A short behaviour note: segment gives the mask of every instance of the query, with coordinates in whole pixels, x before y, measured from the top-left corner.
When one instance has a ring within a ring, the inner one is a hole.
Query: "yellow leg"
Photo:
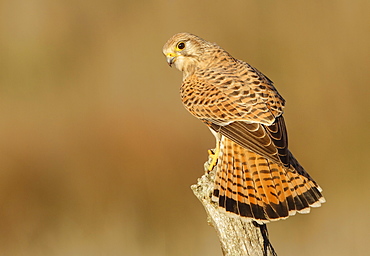
[[[208,168],[208,171],[210,171],[216,166],[220,151],[220,145],[219,141],[217,141],[216,146],[216,148],[214,154],[212,150],[208,150],[209,155],[212,159],[212,160]]]

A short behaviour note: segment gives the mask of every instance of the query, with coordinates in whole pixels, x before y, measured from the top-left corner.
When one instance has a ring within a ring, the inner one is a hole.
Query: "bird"
[[[286,218],[297,213],[309,213],[312,207],[318,207],[325,202],[321,188],[311,177],[299,163],[288,148],[288,141],[287,132],[283,115],[285,100],[279,93],[270,79],[257,69],[245,62],[232,57],[228,52],[216,44],[207,41],[193,34],[187,33],[179,33],[172,36],[163,47],[163,53],[169,66],[174,66],[183,73],[183,80],[180,89],[181,100],[186,109],[194,116],[207,125],[216,139],[216,148],[208,151],[212,160],[207,171],[215,170],[215,178],[211,200],[217,205],[219,210],[228,214],[232,217],[239,218],[245,221],[255,221],[262,224]]]

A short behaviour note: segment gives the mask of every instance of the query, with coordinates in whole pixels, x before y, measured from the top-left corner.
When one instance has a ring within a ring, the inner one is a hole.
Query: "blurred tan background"
[[[272,242],[279,255],[369,255],[369,231],[370,134],[370,69],[370,0],[306,1],[262,1],[252,0],[216,1],[117,1],[8,0],[0,2],[0,255],[116,255],[185,256],[222,255],[214,229],[207,225],[205,212],[189,188],[203,173],[203,164],[207,159],[207,149],[214,147],[214,138],[205,126],[185,111],[178,96],[182,73],[168,67],[161,50],[168,38],[178,32],[190,32],[221,45],[235,57],[249,62],[270,77],[287,101],[286,116],[291,149],[303,165],[324,189],[327,202],[322,208],[313,210],[310,215],[300,215],[268,225]]]

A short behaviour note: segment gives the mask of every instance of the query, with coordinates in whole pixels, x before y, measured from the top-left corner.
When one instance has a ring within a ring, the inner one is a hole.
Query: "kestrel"
[[[216,138],[216,149],[210,153],[213,160],[210,166],[209,171],[216,167],[216,175],[212,197],[219,207],[234,216],[240,216],[245,220],[254,220],[260,223],[264,223],[274,220],[284,219],[296,213],[308,213],[311,207],[319,207],[325,200],[321,193],[322,190],[298,162],[288,149],[288,139],[284,120],[282,115],[285,101],[275,88],[272,81],[255,68],[243,61],[236,59],[215,43],[211,43],[197,36],[187,33],[178,33],[168,40],[162,49],[170,66],[174,65],[178,69],[183,72],[183,82],[180,90],[183,104],[190,113],[205,123],[210,129]]]

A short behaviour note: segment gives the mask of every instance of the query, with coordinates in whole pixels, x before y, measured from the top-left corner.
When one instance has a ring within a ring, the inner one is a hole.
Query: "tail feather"
[[[223,137],[221,141],[221,150],[217,167],[217,173],[215,181],[215,186],[213,194],[213,199],[218,202],[219,207],[232,214],[255,220],[262,223],[273,220],[284,219],[297,212],[304,213],[308,213],[311,207],[319,207],[325,200],[321,194],[321,189],[313,180],[293,156],[288,156],[292,159],[292,165],[288,167],[277,163],[242,147],[227,138]]]
[[[302,181],[296,171],[290,169],[286,171],[286,174],[289,179],[290,190],[294,193],[293,196],[294,201],[295,205],[295,210],[301,213],[308,213],[309,209],[309,204],[307,201],[305,195],[304,197],[304,192],[302,188],[304,185]]]
[[[259,196],[262,199],[267,217],[275,219],[278,218],[283,217],[285,213],[287,208],[285,203],[285,199],[279,200],[278,192],[277,188],[274,184],[274,180],[272,176],[273,172],[269,167],[268,160],[260,156],[255,159],[254,164],[250,165],[250,169],[252,172]]]
[[[248,172],[248,165],[254,159],[249,159],[248,151],[247,153],[242,150],[240,154],[242,158],[235,161],[239,163],[241,170],[242,175],[245,186],[243,187],[244,191],[243,193],[244,201],[240,210],[242,216],[248,217],[249,216],[256,219],[260,216],[264,216],[263,205],[262,199],[258,195],[257,190],[257,186],[255,185],[255,181],[252,176],[251,172]],[[234,143],[233,147],[238,147],[238,145]]]

